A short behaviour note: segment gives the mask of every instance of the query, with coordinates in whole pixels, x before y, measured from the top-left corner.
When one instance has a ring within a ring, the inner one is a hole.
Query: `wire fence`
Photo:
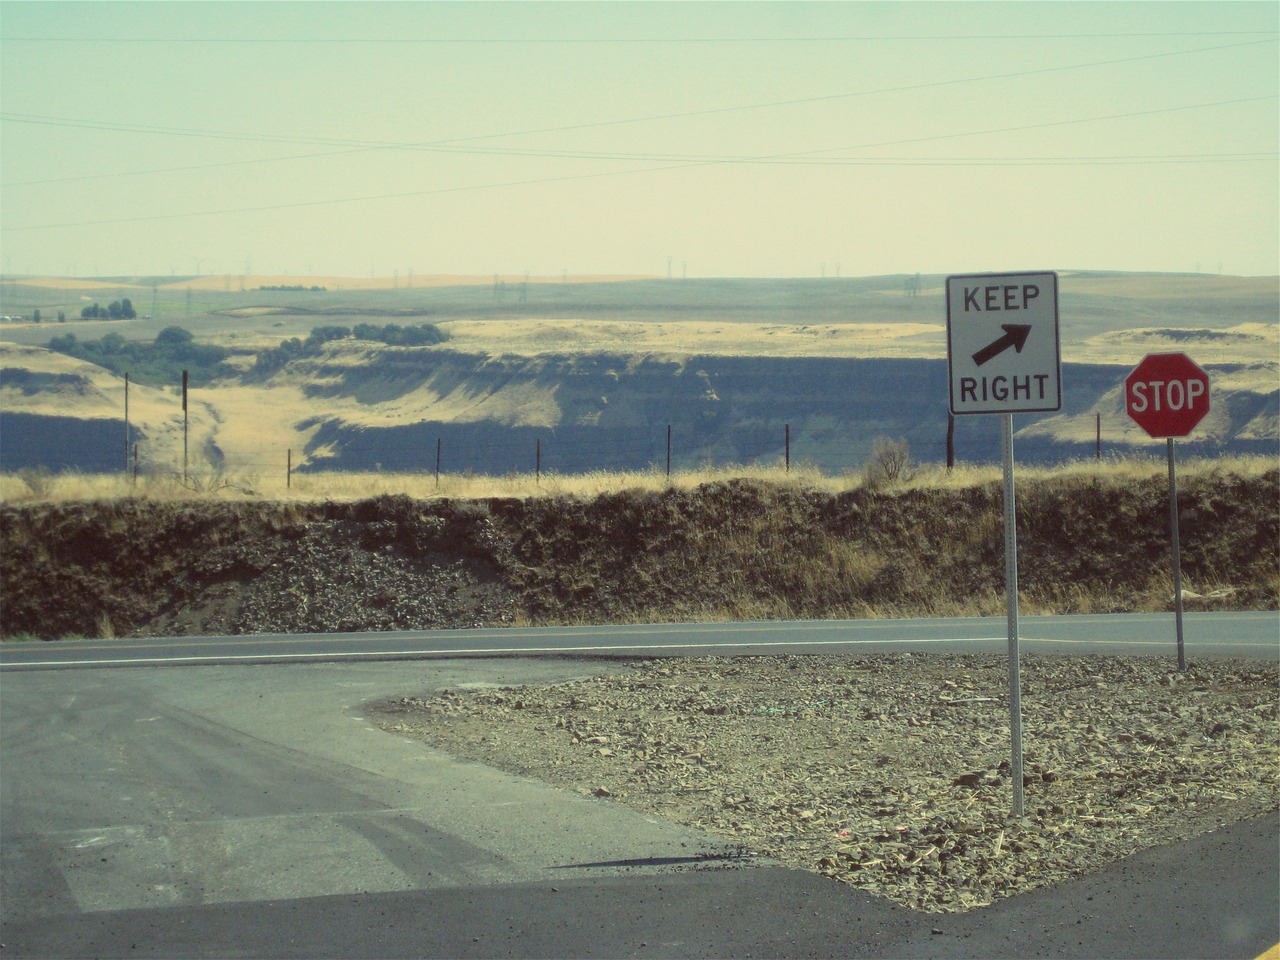
[[[837,475],[863,470],[881,443],[897,443],[912,464],[989,465],[1002,460],[998,417],[941,417],[937,425],[918,425],[903,435],[854,424],[760,424],[705,431],[669,424],[641,431],[580,427],[554,429],[473,424],[423,423],[389,428],[337,431],[310,446],[239,446],[225,451],[206,435],[156,444],[122,421],[81,421],[64,419],[22,427],[7,413],[0,437],[0,472],[11,474],[21,470],[68,471],[96,474],[120,473],[130,478],[165,476],[191,482],[212,477],[264,478],[291,487],[296,478],[314,472],[442,474],[480,476],[645,472],[670,475],[675,471],[718,469],[802,469]],[[1104,458],[1156,458],[1164,454],[1164,442],[1149,439],[1128,420],[1092,413],[1056,418],[1052,431],[1028,429],[1014,441],[1018,461],[1040,466]],[[1191,437],[1178,442],[1185,456],[1277,455],[1277,440],[1231,440]]]

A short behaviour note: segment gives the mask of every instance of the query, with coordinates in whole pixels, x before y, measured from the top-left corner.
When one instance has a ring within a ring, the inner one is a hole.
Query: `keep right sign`
[[[1147,355],[1126,378],[1126,409],[1129,416],[1153,438],[1174,438],[1187,436],[1210,410],[1209,379],[1207,373],[1185,354],[1168,353]]]

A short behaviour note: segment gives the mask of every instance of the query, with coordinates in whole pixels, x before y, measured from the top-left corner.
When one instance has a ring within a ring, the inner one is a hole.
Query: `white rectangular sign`
[[[958,414],[1058,411],[1061,407],[1060,352],[1058,322],[1058,276],[1053,272],[950,276],[946,281],[948,356],[951,413]]]

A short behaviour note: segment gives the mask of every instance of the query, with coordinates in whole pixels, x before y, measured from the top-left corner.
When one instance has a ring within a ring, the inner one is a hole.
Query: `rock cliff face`
[[[665,468],[670,426],[672,468],[783,461],[790,436],[790,457],[833,473],[865,464],[878,437],[905,438],[916,460],[945,461],[948,421],[945,360],[695,356],[679,359],[602,354],[492,358],[437,352],[395,366],[316,366],[308,392],[321,410],[325,401],[348,397],[364,402],[406,402],[415,392],[418,411],[412,421],[380,425],[364,417],[319,414],[306,425],[317,427],[309,450],[332,452],[315,463],[331,469],[433,469],[438,442],[444,470],[498,474],[535,469],[540,446],[542,471],[570,472]],[[1094,454],[1098,414],[1109,453],[1149,449],[1152,443],[1124,415],[1121,387],[1128,368],[1098,364],[1066,364],[1064,409],[1057,415],[1020,415],[1016,422],[1019,461],[1045,464]],[[1257,424],[1275,416],[1277,394],[1225,389],[1217,391],[1218,419],[1187,441],[1188,453],[1257,453],[1275,450],[1276,438]],[[990,463],[1000,459],[998,417],[958,417],[953,440],[958,461]]]
[[[688,356],[592,352],[497,357],[442,348],[392,348],[353,343],[292,363],[264,383],[214,382],[192,399],[190,449],[193,464],[243,472],[268,456],[259,421],[272,421],[270,460],[283,462],[288,447],[301,469],[432,471],[439,451],[444,472],[490,474],[664,469],[668,461],[668,427],[672,469],[733,464],[780,464],[787,455],[831,473],[861,468],[878,438],[906,439],[915,461],[943,462],[947,455],[947,366],[943,359],[806,357]],[[0,412],[0,465],[7,471],[38,467],[108,473],[124,465],[123,381],[89,364],[70,360],[85,387],[72,396],[41,387],[20,369],[3,371],[5,409]],[[1017,416],[1017,460],[1034,465],[1093,456],[1099,425],[1104,453],[1125,455],[1158,447],[1123,412],[1123,380],[1129,368],[1110,364],[1067,363],[1063,368],[1064,407],[1061,413]],[[1280,440],[1280,394],[1269,372],[1241,364],[1206,364],[1214,385],[1212,414],[1182,446],[1188,454],[1274,453]],[[143,467],[183,463],[182,416],[176,392],[135,385],[131,439],[141,445]],[[1001,459],[998,417],[957,417],[953,440],[957,462],[992,463]]]

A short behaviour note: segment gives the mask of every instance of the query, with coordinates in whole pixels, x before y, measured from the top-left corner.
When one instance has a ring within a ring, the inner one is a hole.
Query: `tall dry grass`
[[[514,473],[498,476],[463,473],[405,473],[320,471],[271,476],[191,469],[186,478],[174,473],[145,474],[135,479],[122,473],[28,470],[0,474],[0,502],[10,504],[57,503],[135,498],[165,501],[205,500],[356,501],[384,495],[404,495],[421,500],[565,497],[583,499],[624,491],[692,490],[703,484],[732,479],[751,479],[782,486],[837,494],[873,484],[882,489],[963,489],[1000,481],[1003,472],[999,466],[959,465],[950,470],[940,464],[918,465],[890,485],[860,469],[830,475],[809,464],[793,465],[789,472],[780,465],[730,465],[673,471],[669,477],[661,470],[621,472],[599,471],[584,474]],[[1168,472],[1164,456],[1140,458],[1086,459],[1050,466],[1016,466],[1019,481],[1046,482],[1088,478],[1122,485]],[[1260,455],[1190,459],[1178,464],[1179,476],[1190,480],[1228,474],[1253,477],[1280,466],[1280,459]]]

